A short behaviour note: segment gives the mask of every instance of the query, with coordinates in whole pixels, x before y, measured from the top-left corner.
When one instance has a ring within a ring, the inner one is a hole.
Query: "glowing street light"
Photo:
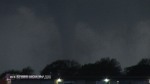
[[[106,84],[110,82],[110,79],[106,78],[105,77],[104,81]]]
[[[117,84],[119,84],[119,81],[117,81]]]
[[[58,82],[62,82],[62,79],[58,78],[57,81]]]
[[[59,78],[55,80],[55,84],[58,84],[64,81],[60,78]]]
[[[110,81],[110,79],[106,78],[105,77],[104,82],[106,82],[106,83]]]

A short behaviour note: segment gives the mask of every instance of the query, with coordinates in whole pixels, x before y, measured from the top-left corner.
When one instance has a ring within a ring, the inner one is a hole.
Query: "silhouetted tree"
[[[4,78],[7,74],[12,75],[16,75],[21,74],[21,72],[17,70],[8,70],[10,71],[3,72],[0,76],[0,78]]]
[[[145,59],[147,58],[143,59],[136,64],[136,65],[125,68],[125,71],[128,76],[149,76],[150,74],[150,59]]]
[[[9,70],[4,72],[0,74],[0,78],[4,78],[7,74],[12,75],[32,75],[34,71],[31,67],[25,67],[27,68],[23,68],[20,72],[20,70]]]
[[[25,67],[27,68],[23,68],[21,72],[22,75],[31,75],[35,72],[34,71],[31,67]]]
[[[81,69],[80,70],[80,74],[84,76],[117,76],[121,74],[121,67],[119,62],[115,59],[106,58],[102,58],[102,59],[92,64],[89,64],[83,65]]]
[[[93,76],[97,75],[95,71],[96,71],[96,67],[95,64],[90,63],[88,64],[84,64],[80,69],[78,75],[81,76]]]
[[[120,64],[117,60],[112,58],[113,59],[107,58],[102,58],[101,60],[96,62],[95,64],[97,68],[98,72],[99,71],[98,73],[99,75],[108,76],[106,75],[111,76],[116,76],[121,74],[121,68]]]
[[[51,74],[52,78],[58,77],[59,76],[63,77],[68,76],[72,76],[76,75],[77,72],[80,67],[80,64],[75,61],[71,60],[59,60],[55,61],[45,67],[41,72],[41,74],[47,75],[45,74]]]

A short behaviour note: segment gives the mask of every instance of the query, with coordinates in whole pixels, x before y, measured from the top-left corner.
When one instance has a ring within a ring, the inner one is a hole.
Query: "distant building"
[[[61,79],[53,80],[55,79],[13,79],[5,78],[0,80],[0,84],[150,84],[150,80],[148,78],[144,77],[110,77],[110,79],[104,79],[106,80],[102,79],[94,79],[90,78],[82,79],[75,78]]]

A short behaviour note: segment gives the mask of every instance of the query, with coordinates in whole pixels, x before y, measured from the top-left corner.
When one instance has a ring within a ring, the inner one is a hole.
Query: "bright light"
[[[6,78],[7,84],[11,84],[11,79],[7,78],[7,80]]]
[[[108,83],[110,80],[111,79],[106,78],[105,77],[104,82]]]
[[[119,81],[117,81],[117,84],[119,84]]]
[[[58,82],[62,82],[62,79],[58,78],[57,81]]]

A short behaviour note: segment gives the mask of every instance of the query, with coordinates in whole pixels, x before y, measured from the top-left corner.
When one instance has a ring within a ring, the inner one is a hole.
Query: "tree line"
[[[95,77],[102,76],[100,77],[117,76],[150,76],[150,59],[146,58],[142,59],[135,65],[127,67],[123,69],[122,69],[120,64],[117,60],[113,58],[108,58],[108,57],[106,58],[102,58],[94,63],[90,63],[82,65],[77,62],[73,60],[57,60],[45,66],[43,70],[39,73],[42,75],[51,75],[53,79],[54,78],[63,77],[61,78],[70,77]],[[11,74],[16,75],[14,74],[29,75],[34,74],[34,70],[30,67],[25,67],[27,68],[23,68],[20,72],[20,70],[9,70],[2,73],[1,72],[0,78],[2,78],[7,74]]]

